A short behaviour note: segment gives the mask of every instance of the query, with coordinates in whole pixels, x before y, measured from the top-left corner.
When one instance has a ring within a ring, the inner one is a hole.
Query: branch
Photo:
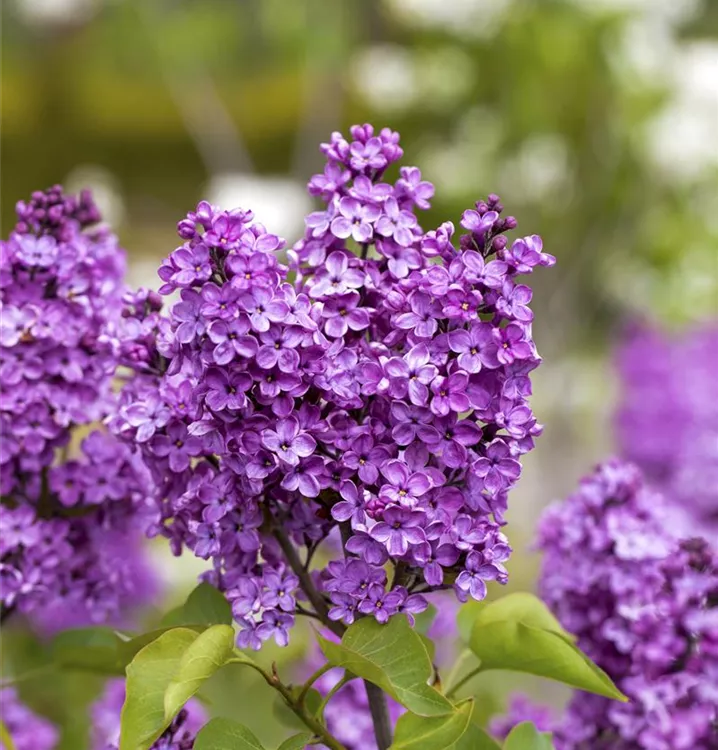
[[[344,626],[329,619],[328,614],[328,606],[323,596],[316,588],[309,572],[302,563],[294,546],[283,528],[279,526],[275,526],[273,533],[290,567],[299,580],[301,587],[323,624],[341,638],[345,630]]]

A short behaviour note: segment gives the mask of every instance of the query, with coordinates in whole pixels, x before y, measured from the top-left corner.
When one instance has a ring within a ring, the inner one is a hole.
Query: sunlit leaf
[[[546,613],[545,606],[537,599],[528,595],[510,595],[481,609],[473,625],[469,641],[470,648],[479,659],[482,670],[501,669],[523,672],[555,680],[579,689],[619,700],[626,700],[607,675],[576,647],[568,634],[561,630],[554,618]]]
[[[177,672],[183,655],[199,636],[197,632],[184,628],[176,628],[165,633],[139,651],[127,668],[126,695],[121,717],[120,750],[147,750],[170,723],[172,717],[167,717],[165,711],[165,693]]]
[[[450,713],[455,709],[450,701],[428,684],[433,672],[431,661],[420,636],[413,630],[404,616],[395,616],[386,625],[381,625],[371,618],[364,618],[350,626],[338,644],[317,635],[317,639],[324,654],[330,663],[343,668],[377,685],[411,711],[421,716],[435,716]]]
[[[167,687],[164,698],[165,719],[174,717],[190,697],[194,695],[204,682],[227,663],[234,653],[234,631],[229,625],[214,625],[200,634],[183,654],[176,673]]]

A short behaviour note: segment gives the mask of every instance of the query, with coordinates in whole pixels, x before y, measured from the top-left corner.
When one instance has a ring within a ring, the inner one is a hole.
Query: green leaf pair
[[[175,628],[164,633],[140,650],[127,668],[126,695],[121,718],[120,750],[147,750],[165,730],[188,699],[194,695],[204,682],[222,667],[235,659],[234,631],[229,625],[214,625],[199,633],[188,628]]]

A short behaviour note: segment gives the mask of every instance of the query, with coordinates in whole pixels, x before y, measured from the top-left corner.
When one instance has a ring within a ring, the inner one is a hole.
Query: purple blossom
[[[387,483],[382,485],[380,491],[380,496],[388,501],[411,507],[417,504],[417,499],[429,491],[432,485],[428,475],[420,471],[412,473],[404,462],[397,460],[390,460],[381,467],[381,472],[387,480]]]
[[[419,344],[414,347],[402,358],[395,357],[388,360],[383,368],[390,379],[389,394],[398,399],[402,398],[408,393],[411,403],[417,406],[425,406],[428,401],[429,393],[427,385],[431,383],[438,374],[437,366],[430,364],[430,350],[425,344]]]
[[[483,478],[485,489],[492,495],[507,489],[517,481],[521,472],[521,464],[511,456],[510,448],[504,440],[496,439],[486,447],[486,455],[479,458],[473,465],[473,470],[476,475]]]
[[[333,252],[327,258],[323,272],[318,278],[316,283],[311,287],[310,296],[314,298],[335,295],[341,295],[363,286],[365,275],[359,268],[350,268],[348,254],[344,252]]]
[[[296,466],[301,458],[305,458],[311,455],[316,449],[316,440],[310,435],[301,431],[298,421],[294,416],[278,421],[276,431],[270,429],[262,431],[262,442],[265,447],[276,454],[281,460],[290,465]]]
[[[390,617],[398,612],[402,602],[402,597],[400,593],[396,591],[391,591],[387,592],[382,586],[374,584],[369,587],[366,598],[361,601],[358,608],[361,613],[368,615],[373,615],[379,623],[386,623]]]
[[[177,285],[183,287],[187,287],[207,281],[210,277],[212,271],[210,263],[209,252],[206,246],[200,244],[191,249],[182,248],[176,251],[173,257],[173,261],[176,266],[177,270],[172,276],[172,281]]]
[[[212,562],[206,579],[227,593],[239,626],[238,645],[257,649],[271,637],[284,646],[296,615],[322,616],[302,590],[292,590],[281,604],[273,576],[285,576],[297,559],[312,563],[311,579],[334,621],[350,622],[363,613],[384,620],[398,612],[411,617],[427,605],[422,590],[453,586],[457,600],[479,593],[485,580],[505,581],[509,545],[499,530],[518,460],[541,430],[528,403],[531,371],[540,363],[528,322],[528,295],[520,285],[504,234],[517,225],[492,195],[465,216],[469,230],[456,241],[450,221],[424,233],[413,211],[428,207],[434,189],[416,169],[404,168],[396,182],[382,181],[385,168],[402,156],[396,132],[354,126],[347,138],[337,132],[321,147],[328,165],[309,182],[309,191],[324,203],[306,218],[303,235],[287,250],[287,264],[275,251],[284,245],[243,208],[228,213],[203,201],[178,224],[182,244],[161,265],[162,295],[181,290],[183,305],[163,316],[149,296],[131,300],[121,332],[107,339],[136,373],[123,389],[122,405],[110,428],[137,447],[157,486],[152,533],[166,537],[175,553],[186,547]],[[1,468],[39,460],[47,449],[42,427],[31,427],[3,447]],[[40,322],[29,309],[8,327],[7,338],[20,340]],[[27,411],[20,382],[11,365],[13,415]],[[385,567],[400,565],[407,574],[388,588]],[[71,377],[86,366],[79,357],[71,364]],[[203,260],[197,272],[187,263],[188,258]],[[64,495],[74,503],[77,490],[68,486]],[[491,445],[504,443],[507,457]],[[210,273],[202,266],[206,248]],[[20,444],[29,438],[35,453]],[[495,495],[486,489],[501,481]]]
[[[180,472],[188,468],[190,463],[190,458],[199,455],[202,449],[202,444],[199,438],[188,434],[186,427],[180,422],[175,421],[169,424],[166,429],[166,434],[153,436],[150,445],[151,451],[158,457],[167,458],[171,471]]]
[[[331,231],[336,237],[344,239],[351,236],[357,243],[366,243],[373,237],[373,224],[381,214],[379,207],[372,204],[363,205],[356,199],[349,197],[342,197],[338,205],[339,215],[334,218],[331,223]]]
[[[407,247],[413,243],[414,239],[414,231],[417,225],[417,219],[411,212],[400,209],[397,200],[393,197],[389,197],[383,204],[383,212],[376,222],[376,232],[387,238],[392,238],[396,244],[403,247]]]
[[[439,311],[436,304],[429,295],[421,292],[414,292],[410,297],[410,302],[411,312],[403,313],[397,316],[395,323],[399,328],[412,330],[418,338],[431,338],[436,332],[438,328],[438,324],[437,319]]]
[[[458,371],[446,377],[439,377],[433,380],[431,386],[432,396],[430,408],[433,413],[439,416],[446,416],[451,412],[464,412],[470,409],[470,401],[466,391],[469,380],[467,373]]]
[[[414,511],[396,506],[390,506],[383,512],[383,520],[375,525],[370,532],[372,537],[386,546],[389,555],[399,557],[406,554],[410,545],[419,545],[426,539],[421,527],[424,520],[424,514],[419,511]]]

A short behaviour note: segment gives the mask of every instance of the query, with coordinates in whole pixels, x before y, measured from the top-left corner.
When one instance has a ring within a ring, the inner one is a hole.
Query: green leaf
[[[523,722],[514,727],[506,739],[504,746],[504,750],[555,750],[549,733],[543,733],[538,730],[532,722]]]
[[[373,618],[363,618],[349,627],[339,644],[330,641],[317,634],[318,643],[328,661],[349,671],[377,685],[412,712],[421,716],[435,716],[450,713],[454,710],[453,704],[440,693],[427,684],[433,673],[431,661],[420,636],[410,626],[405,616],[395,616],[385,625],[378,624]]]
[[[166,613],[160,620],[160,626],[163,628],[167,628],[178,627],[186,625],[185,610],[184,605],[175,608]]]
[[[484,624],[491,622],[506,620],[518,620],[527,625],[559,633],[569,640],[574,641],[575,637],[563,628],[559,622],[543,601],[534,595],[527,592],[517,592],[503,597],[483,607],[480,614],[475,613],[475,620],[478,616]]]
[[[184,628],[177,628],[166,632],[139,651],[127,668],[126,696],[121,715],[120,750],[147,750],[170,723],[172,717],[167,718],[165,711],[165,692],[177,672],[184,654],[199,636],[195,631]]]
[[[474,701],[470,700],[459,704],[455,713],[447,716],[426,718],[407,713],[400,717],[396,726],[394,743],[389,750],[499,750],[499,746],[476,722]]]
[[[489,605],[485,602],[479,602],[472,599],[468,602],[460,606],[457,616],[457,628],[461,637],[464,642],[468,643],[473,625],[480,612]]]
[[[473,701],[468,700],[458,706],[454,712],[445,716],[431,717],[423,717],[409,712],[402,715],[396,725],[394,740],[390,750],[438,750],[452,747],[466,732],[469,726],[473,709]]]
[[[256,737],[246,726],[225,718],[213,718],[198,733],[194,742],[194,750],[265,750]]]
[[[120,750],[147,750],[166,728],[187,700],[194,695],[204,682],[223,666],[234,659],[234,630],[226,625],[215,625],[200,633],[188,628],[177,628],[167,631],[140,650],[127,668],[126,697],[122,712]]]
[[[284,741],[279,747],[278,750],[304,750],[307,745],[312,739],[313,735],[309,733],[301,733],[293,736]]]
[[[9,733],[8,729],[2,720],[0,720],[0,743],[4,750],[16,750],[16,747],[12,738]]]
[[[469,641],[470,648],[479,659],[482,670],[502,669],[528,673],[558,681],[582,690],[618,700],[627,700],[614,685],[608,676],[574,645],[570,636],[563,631],[552,616],[547,616],[544,605],[534,597],[522,594],[508,596],[482,608],[474,622]]]
[[[165,633],[175,629],[174,627],[165,627],[153,630],[128,639],[118,638],[118,645],[117,647],[119,659],[123,665],[123,669],[133,660],[137,653],[150,643],[158,638]],[[205,630],[205,625],[182,625],[182,627],[192,630],[198,634]]]
[[[450,750],[500,750],[500,747],[494,739],[483,729],[473,721],[461,739],[451,747]]]
[[[163,627],[171,627],[220,624],[231,625],[233,620],[231,606],[226,598],[219,590],[207,583],[202,582],[189,595],[185,603],[169,612],[162,618],[161,623]]]
[[[165,719],[169,722],[189,699],[194,695],[204,682],[225,665],[232,656],[234,648],[234,631],[229,625],[214,625],[203,632],[191,643],[182,656],[176,673],[166,689],[164,697],[164,707]]]
[[[122,640],[114,630],[106,627],[93,627],[67,630],[58,634],[52,642],[51,651],[54,660],[66,668],[99,673],[105,675],[123,675],[126,664],[120,657],[119,649],[122,644]]]
[[[219,590],[207,583],[202,582],[190,594],[184,606],[184,615],[186,624],[202,624],[213,625],[217,624],[232,625],[233,618],[230,604],[224,595]]]

